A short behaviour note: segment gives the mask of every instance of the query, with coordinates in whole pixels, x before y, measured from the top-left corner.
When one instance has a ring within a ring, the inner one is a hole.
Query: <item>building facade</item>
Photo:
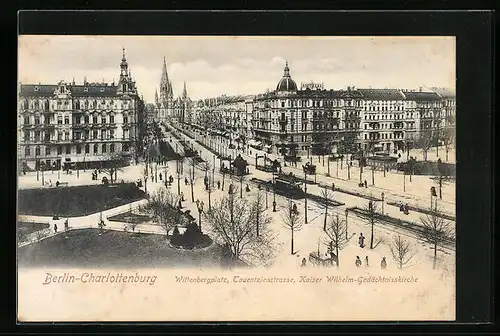
[[[425,133],[430,133],[434,137],[454,128],[455,114],[455,95],[448,90],[369,89],[358,89],[354,87],[338,90],[326,90],[322,83],[314,83],[302,84],[300,90],[292,77],[287,63],[282,77],[274,90],[252,97],[220,97],[207,99],[196,104],[194,123],[205,129],[214,128],[227,132],[244,134],[247,140],[253,139],[263,144],[269,152],[291,155],[303,155],[310,154],[319,155],[331,153],[379,152],[383,151],[389,153],[418,146],[420,137]]]
[[[120,67],[120,77],[117,84],[90,83],[85,79],[82,85],[62,81],[55,85],[20,84],[19,93],[19,142],[19,156],[20,170],[45,169],[59,169],[67,167],[102,167],[112,161],[120,161],[126,164],[137,160],[141,152],[145,118],[144,103],[137,90],[136,83],[132,78],[125,55],[124,49]]]

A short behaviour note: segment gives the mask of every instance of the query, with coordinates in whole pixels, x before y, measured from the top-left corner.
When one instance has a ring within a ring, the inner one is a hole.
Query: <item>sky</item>
[[[413,89],[421,87],[444,87],[455,90],[455,37],[300,37],[188,36],[68,36],[60,35],[46,36],[20,35],[18,45],[18,81],[27,84],[55,84],[62,80],[81,84],[86,76],[89,82],[116,82],[119,77],[123,47],[133,77],[136,81],[138,89],[147,102],[153,102],[155,91],[159,86],[164,56],[167,62],[168,74],[173,86],[174,96],[180,95],[185,81],[190,99],[199,99],[227,95],[245,95],[263,93],[267,90],[274,90],[283,73],[284,61],[288,61],[291,75],[298,85],[311,82],[322,83],[326,89],[344,89],[348,86],[359,88],[390,88]]]

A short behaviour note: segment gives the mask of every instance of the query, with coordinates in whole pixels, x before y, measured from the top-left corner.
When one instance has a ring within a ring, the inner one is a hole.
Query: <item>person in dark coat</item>
[[[186,177],[185,179],[185,185],[188,185],[189,183],[188,179]]]
[[[301,263],[301,267],[306,267],[306,261],[307,263],[306,258],[303,258]]]
[[[57,224],[54,224],[54,231],[56,234],[58,229]]]
[[[364,185],[366,189],[367,187],[367,182],[368,181],[364,180]]]
[[[367,255],[365,258],[365,266],[368,267],[369,267],[369,259]]]
[[[360,267],[362,265],[362,261],[361,261],[359,256],[356,256],[356,260],[355,263],[356,267]]]
[[[220,190],[221,185],[220,181],[217,181],[218,190],[219,188]]]
[[[383,257],[381,263],[381,269],[386,269],[387,266],[386,257]]]
[[[159,173],[159,180],[162,181],[162,173]]]
[[[364,248],[365,244],[364,246],[364,242],[365,238],[362,233],[360,233],[360,235],[358,239],[358,243],[361,248]]]

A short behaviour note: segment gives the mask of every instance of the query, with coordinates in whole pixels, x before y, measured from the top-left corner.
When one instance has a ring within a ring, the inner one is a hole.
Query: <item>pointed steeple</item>
[[[158,104],[158,92],[155,88],[155,103]]]
[[[186,82],[184,80],[184,85],[182,95],[182,99],[185,100],[186,100],[188,95],[187,94]]]
[[[171,92],[171,84],[168,77],[166,58],[164,57],[163,67],[162,72],[160,86],[160,98],[162,101],[165,100],[170,99],[172,95]]]

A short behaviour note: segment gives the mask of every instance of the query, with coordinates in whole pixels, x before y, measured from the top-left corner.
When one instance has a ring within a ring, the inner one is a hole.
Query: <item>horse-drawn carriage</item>
[[[317,252],[313,252],[309,254],[309,260],[310,264],[311,264],[318,267],[328,267],[332,266],[337,263],[338,259],[336,255],[332,253],[330,253],[330,257],[329,258],[327,253],[325,256],[327,258],[322,258],[322,256]]]

